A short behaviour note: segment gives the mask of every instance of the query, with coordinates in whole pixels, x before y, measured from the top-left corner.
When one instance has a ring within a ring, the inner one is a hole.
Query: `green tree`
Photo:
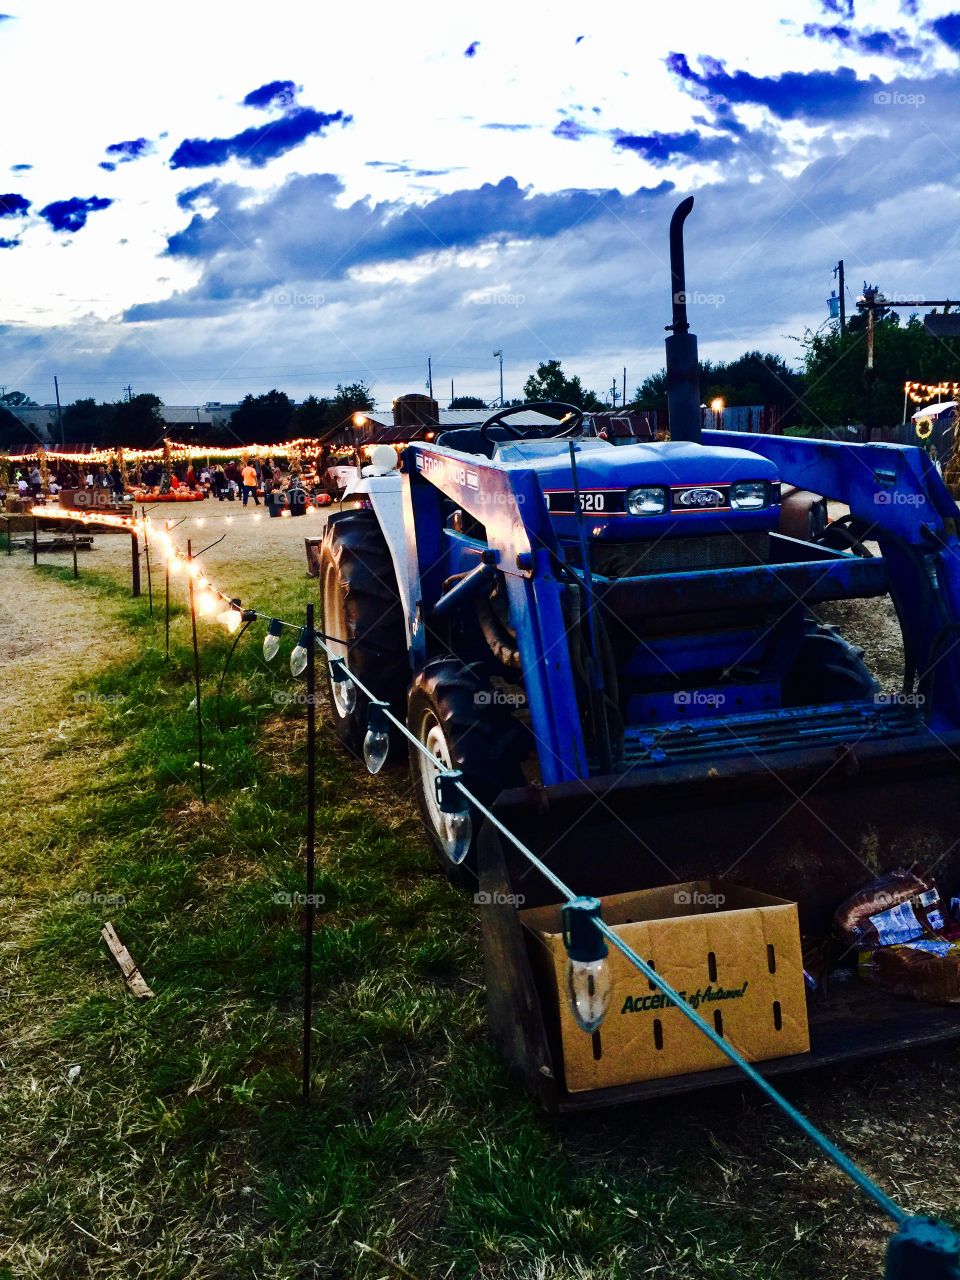
[[[931,383],[960,380],[960,338],[944,339],[928,334],[920,317],[913,315],[903,325],[896,313],[888,313],[875,324],[874,375],[870,387],[869,417],[871,426],[893,426],[902,420],[905,381],[911,380]],[[866,422],[868,414],[866,368],[867,343],[864,325],[853,326],[852,321],[843,335],[838,328],[815,332],[807,331],[803,338],[806,384],[801,414],[803,424],[832,426]]]
[[[579,376],[568,377],[564,374],[559,360],[550,360],[539,364],[536,372],[529,377],[524,385],[524,395],[529,400],[554,400],[572,404],[584,410],[598,410],[604,406],[594,392],[584,389]]]
[[[375,401],[371,393],[371,388],[361,379],[360,381],[346,385],[338,383],[335,396],[331,400],[328,426],[342,425],[352,413],[369,411],[375,409]]]
[[[320,436],[329,425],[330,406],[327,400],[310,395],[295,408],[293,425],[296,436],[306,438],[315,438]]]
[[[29,407],[36,407],[36,402],[24,393],[18,390],[13,390],[0,396],[0,406],[4,406],[8,408]]]
[[[747,352],[731,362],[700,361],[699,369],[701,402],[707,404],[719,397],[728,405],[780,405],[784,407],[786,426],[797,420],[804,386],[804,376],[793,370],[781,356],[756,350]],[[667,406],[667,382],[665,368],[648,377],[636,390],[634,406],[641,409],[661,409]]]
[[[289,397],[282,391],[273,389],[267,393],[256,396],[248,393],[233,414],[230,425],[231,434],[236,440],[249,444],[277,444],[290,439],[293,433],[294,407]]]
[[[100,445],[104,443],[108,425],[113,406],[106,404],[99,405],[92,397],[78,400],[63,407],[62,414],[65,442],[69,444],[91,444]]]
[[[450,402],[449,409],[485,409],[487,406],[485,401],[479,397],[467,395],[455,396]]]
[[[162,407],[162,400],[153,393],[142,393],[127,400],[120,401],[111,406],[102,406],[108,411],[101,443],[108,447],[154,448],[161,443],[164,432],[164,426],[159,412]]]

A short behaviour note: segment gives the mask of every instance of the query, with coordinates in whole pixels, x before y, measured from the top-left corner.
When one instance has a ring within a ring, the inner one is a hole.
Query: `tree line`
[[[721,398],[725,405],[781,405],[783,426],[814,434],[825,428],[855,423],[889,427],[902,421],[904,381],[960,381],[960,338],[941,338],[930,334],[916,314],[905,321],[892,309],[879,309],[876,318],[874,375],[866,376],[866,317],[861,313],[851,317],[843,334],[836,324],[797,337],[801,352],[796,369],[781,356],[753,349],[730,361],[700,361],[701,400],[705,403]],[[277,388],[260,395],[246,395],[228,425],[176,424],[168,433],[201,444],[230,446],[240,441],[274,444],[293,437],[316,438],[347,422],[351,415],[375,407],[370,387],[364,381],[338,386],[333,396],[309,396],[298,405]],[[63,430],[67,444],[154,447],[164,433],[161,400],[146,393],[108,404],[80,398],[62,409]],[[558,400],[593,412],[610,406],[596,392],[584,386],[579,376],[565,372],[559,359],[542,361],[522,386],[525,400]],[[14,391],[0,397],[0,448],[22,443],[29,432],[9,410],[34,404],[22,392]],[[664,410],[667,403],[665,369],[645,377],[626,408]],[[449,402],[452,408],[487,408],[479,397],[461,396]]]

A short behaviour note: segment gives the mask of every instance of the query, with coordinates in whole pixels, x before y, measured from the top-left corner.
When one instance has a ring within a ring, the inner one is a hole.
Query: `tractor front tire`
[[[450,855],[451,843],[436,796],[435,779],[439,768],[460,770],[465,787],[485,805],[490,805],[503,790],[524,785],[521,763],[526,752],[526,732],[506,707],[497,701],[493,689],[480,669],[447,657],[429,661],[412,682],[408,701],[407,726],[436,763],[432,764],[422,751],[410,744],[410,768],[418,809],[441,868],[454,884],[467,889],[477,884],[476,841],[482,820],[476,811],[470,811],[470,842],[465,860],[455,864]]]
[[[791,706],[825,704],[870,698],[878,692],[879,685],[863,661],[863,650],[845,640],[835,627],[806,618],[804,636],[798,656],[783,682],[784,703]]]
[[[403,718],[410,675],[403,615],[393,563],[374,511],[360,510],[337,515],[327,525],[319,557],[319,579],[325,640],[333,656],[342,658],[348,670],[379,700],[387,702],[398,719]],[[326,671],[332,722],[337,736],[355,754],[360,754],[366,732],[368,699],[356,688],[352,706],[332,684]],[[393,734],[391,751],[399,746]]]

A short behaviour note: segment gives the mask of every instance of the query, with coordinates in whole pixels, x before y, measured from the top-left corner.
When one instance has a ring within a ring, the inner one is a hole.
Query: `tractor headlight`
[[[639,516],[658,515],[665,512],[667,505],[667,489],[660,487],[635,487],[627,490],[625,498],[626,508],[630,515]]]
[[[769,499],[769,485],[765,482],[760,481],[756,482],[741,482],[732,485],[730,489],[730,507],[737,510],[758,510],[768,505]]]

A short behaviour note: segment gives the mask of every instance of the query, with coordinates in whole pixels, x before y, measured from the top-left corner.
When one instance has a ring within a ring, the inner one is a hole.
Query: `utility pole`
[[[124,389],[126,395],[126,399],[129,403],[132,399],[132,385],[128,384]]]
[[[612,406],[615,411],[617,404],[619,396],[619,392],[616,379],[614,376],[611,386],[611,396]]]
[[[451,408],[453,402],[455,398],[454,387],[454,380],[455,379],[451,378],[451,391],[450,395],[451,403]]]
[[[60,399],[59,394],[58,379],[56,375],[54,377],[55,395],[57,412],[59,443],[63,446],[65,442]]]
[[[846,320],[845,311],[845,286],[844,263],[841,258],[834,269],[834,277],[838,283],[839,305],[839,315],[840,329],[841,335],[845,333]]]
[[[500,388],[499,407],[504,408],[504,394],[503,371],[503,349],[493,351],[494,358],[499,358],[499,378]]]
[[[622,403],[625,409],[627,399],[626,392],[626,366],[624,366],[622,375],[623,379],[622,388],[623,386],[622,395]]]
[[[431,399],[433,398],[432,367],[432,362],[431,357],[428,356],[428,379],[427,381],[428,393]]]

